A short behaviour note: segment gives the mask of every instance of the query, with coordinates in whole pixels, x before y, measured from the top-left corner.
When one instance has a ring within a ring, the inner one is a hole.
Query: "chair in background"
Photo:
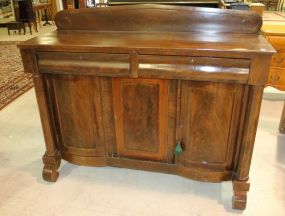
[[[96,4],[96,7],[108,7],[109,5],[109,1],[107,0],[99,0],[99,3]]]
[[[35,13],[34,14],[32,0],[20,0],[19,2],[18,0],[19,16],[19,21],[24,24],[28,24],[29,30],[30,28],[30,32],[32,35],[32,25],[37,33],[37,25]]]

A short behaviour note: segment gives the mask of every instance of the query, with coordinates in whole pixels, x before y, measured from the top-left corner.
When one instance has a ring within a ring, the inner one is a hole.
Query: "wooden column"
[[[44,166],[42,175],[44,179],[48,181],[55,182],[58,178],[59,174],[57,170],[59,168],[61,160],[61,157],[56,145],[56,136],[53,130],[52,124],[53,125],[50,112],[48,108],[49,107],[46,94],[43,76],[42,74],[35,74],[33,75],[36,95],[39,108],[42,125],[43,128],[46,147],[46,151],[43,157]]]
[[[247,192],[249,189],[250,185],[248,181],[249,177],[248,178],[254,144],[257,127],[263,92],[263,86],[250,86],[248,92],[244,98],[247,104],[247,107],[244,112],[244,118],[242,135],[241,142],[241,147],[239,157],[238,167],[237,167],[233,181],[234,196],[233,197],[233,208],[241,209],[245,209],[246,205],[247,197]]]

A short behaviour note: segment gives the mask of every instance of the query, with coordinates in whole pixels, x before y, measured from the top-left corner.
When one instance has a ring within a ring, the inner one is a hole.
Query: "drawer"
[[[285,52],[279,52],[273,56],[272,59],[271,63],[271,67],[276,67],[285,68]]]
[[[285,68],[281,68],[274,67],[270,68],[270,69],[268,81],[268,85],[284,91],[285,89]]]
[[[214,58],[204,57],[169,56],[141,55],[138,56],[139,67],[138,71],[139,77],[146,78],[158,78],[173,79],[196,80],[201,80],[216,81],[223,80],[241,83],[247,83],[249,75],[250,61],[245,59]]]
[[[101,76],[124,77],[129,76],[130,74],[129,54],[119,54],[97,53],[75,53],[53,52],[38,52],[37,54],[39,71],[42,73],[65,74],[66,73],[70,74],[91,75]]]
[[[285,37],[283,36],[267,36],[266,38],[277,51],[280,50],[285,50]]]

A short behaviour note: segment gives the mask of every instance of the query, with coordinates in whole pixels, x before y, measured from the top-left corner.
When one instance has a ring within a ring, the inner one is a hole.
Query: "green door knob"
[[[180,155],[183,151],[181,144],[181,141],[178,141],[176,146],[175,149],[175,155]]]

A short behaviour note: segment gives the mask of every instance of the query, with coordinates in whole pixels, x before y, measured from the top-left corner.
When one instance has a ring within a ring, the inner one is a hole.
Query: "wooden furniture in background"
[[[52,4],[50,3],[40,3],[36,4],[33,4],[33,10],[36,15],[37,21],[39,24],[39,26],[41,26],[42,16],[44,16],[45,22],[43,25],[51,25],[51,24],[48,20],[48,14],[50,15],[52,24],[54,24],[52,8]]]
[[[200,181],[218,182],[232,179],[234,188],[233,208],[244,209],[249,188],[248,176],[264,86],[267,81],[270,60],[274,50],[259,32],[262,22],[261,17],[254,13],[241,11],[156,5],[142,5],[60,11],[55,18],[58,31],[29,40],[19,45],[26,73],[33,73],[35,87],[46,144],[46,152],[43,157],[44,166],[43,178],[48,181],[56,181],[61,158],[79,165],[123,167],[176,174]]]
[[[251,3],[249,6],[250,10],[257,12],[260,16],[262,16],[264,12],[265,8],[265,5],[261,3]]]
[[[263,16],[263,21],[262,32],[263,34],[276,50],[277,52],[272,58],[269,76],[268,81],[268,85],[285,92],[285,13],[275,12],[265,12]],[[279,130],[281,133],[285,133],[285,102],[284,104],[282,114],[279,126]]]
[[[280,6],[282,9],[283,1],[284,0],[258,0],[258,2],[264,4],[265,6],[265,10],[268,11],[275,11],[280,10]]]
[[[96,4],[94,5],[97,7],[108,7],[109,5],[109,0],[98,0],[100,1]]]
[[[34,29],[37,33],[37,24],[36,15],[34,11],[33,12],[33,7],[32,0],[21,0],[17,2],[18,4],[18,12],[19,22],[24,23],[22,24],[27,24],[29,28],[30,32],[31,35],[32,33],[32,27],[34,27]]]
[[[24,36],[26,32],[25,26],[22,22],[14,21],[11,22],[7,23],[7,27],[8,33],[10,36],[10,31],[12,30],[16,31],[17,30],[19,35],[20,35],[22,30],[23,30]]]
[[[85,8],[86,6],[86,0],[62,0],[63,8],[64,9],[72,9]]]

